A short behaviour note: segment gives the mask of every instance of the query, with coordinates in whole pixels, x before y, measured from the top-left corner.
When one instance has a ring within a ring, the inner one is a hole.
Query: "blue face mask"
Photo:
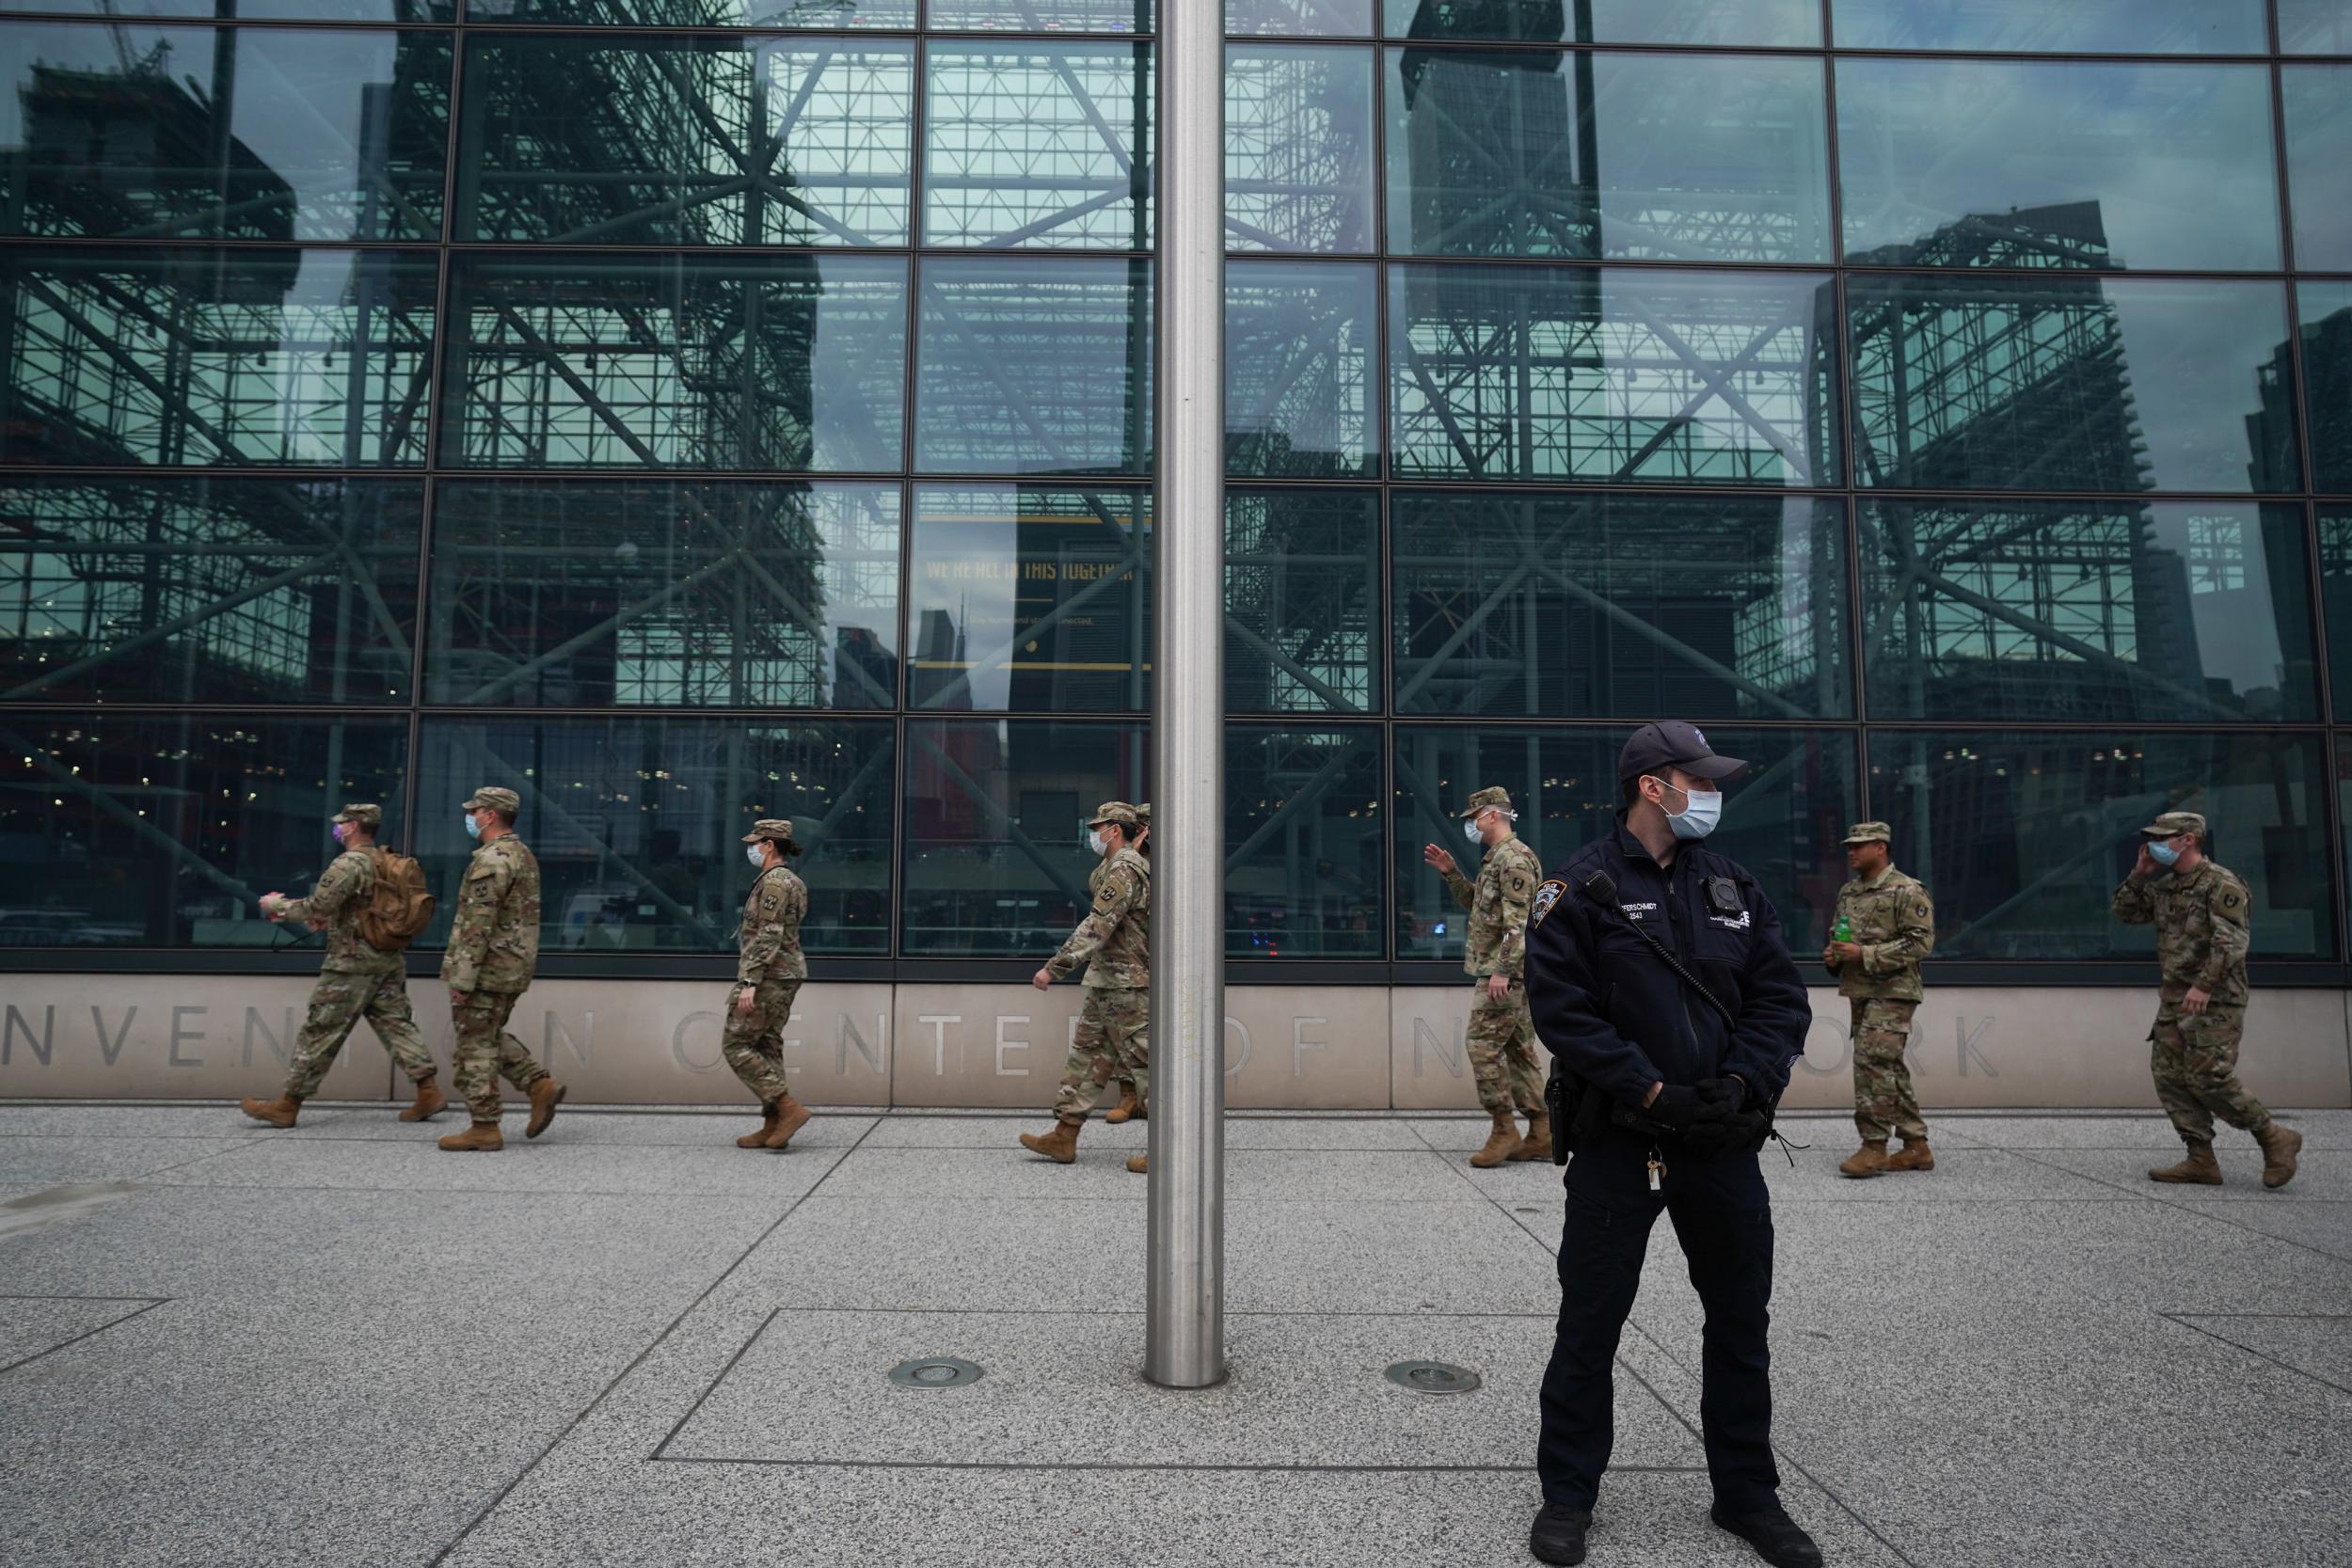
[[[2149,845],[2150,854],[2162,865],[2169,867],[2175,866],[2181,852],[2180,848],[2169,841],[2156,841]]]
[[[1686,841],[1703,839],[1713,832],[1720,821],[1724,795],[1719,791],[1685,792],[1686,809],[1680,813],[1667,812],[1667,818],[1676,838]]]
[[[469,837],[478,839],[481,834],[481,827],[477,818],[469,815],[464,820],[465,830]]]

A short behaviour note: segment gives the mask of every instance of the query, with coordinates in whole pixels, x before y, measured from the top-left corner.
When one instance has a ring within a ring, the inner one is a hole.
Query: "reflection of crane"
[[[172,44],[168,37],[159,37],[143,55],[135,54],[124,24],[117,13],[115,0],[98,0],[99,8],[109,19],[107,29],[113,48],[124,76],[163,75]]]

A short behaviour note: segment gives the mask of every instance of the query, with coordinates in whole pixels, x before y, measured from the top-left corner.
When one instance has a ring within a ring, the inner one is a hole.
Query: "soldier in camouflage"
[[[2265,1152],[2264,1185],[2273,1189],[2284,1186],[2295,1174],[2303,1136],[2276,1124],[2265,1107],[2244,1088],[2235,1073],[2249,992],[2245,960],[2250,942],[2250,897],[2244,881],[2202,853],[2208,836],[2206,820],[2197,813],[2167,811],[2142,831],[2143,841],[2135,866],[2111,897],[2111,911],[2124,924],[2155,926],[2161,975],[2158,1011],[2151,1034],[2153,1076],[2160,1101],[2187,1150],[2182,1163],[2148,1172],[2158,1182],[2219,1185],[2223,1178],[2213,1149],[2215,1117],[2251,1132]]]
[[[1849,1178],[1867,1178],[1891,1171],[1931,1171],[1935,1164],[1904,1055],[1915,1011],[1923,996],[1920,963],[1933,945],[1933,908],[1927,889],[1891,864],[1889,825],[1876,821],[1854,824],[1844,840],[1849,867],[1855,875],[1839,891],[1831,930],[1842,920],[1850,928],[1850,940],[1829,942],[1822,960],[1838,978],[1839,993],[1851,1001],[1855,1118],[1862,1147],[1838,1167]],[[1904,1140],[1900,1151],[1888,1155],[1887,1141],[1898,1131]]]
[[[439,1148],[451,1151],[496,1150],[502,1148],[498,1078],[502,1075],[529,1095],[532,1110],[525,1135],[534,1138],[547,1130],[566,1092],[504,1025],[535,972],[542,909],[538,862],[514,829],[521,802],[514,790],[485,785],[463,802],[468,832],[481,841],[465,873],[440,975],[450,992],[455,1038],[454,1085],[472,1115],[467,1131],[439,1139]]]
[[[321,974],[310,997],[306,1020],[294,1043],[290,1074],[277,1101],[241,1100],[244,1114],[275,1128],[293,1128],[302,1102],[314,1095],[358,1021],[365,1016],[390,1055],[416,1085],[416,1101],[399,1114],[404,1122],[427,1119],[445,1106],[433,1060],[416,1025],[405,988],[403,955],[373,948],[359,934],[359,916],[370,906],[375,873],[370,854],[382,821],[381,806],[371,802],[347,803],[330,821],[340,851],[307,899],[290,899],[274,891],[259,900],[262,912],[273,922],[293,922],[324,935],[325,954]]]
[[[1489,1137],[1470,1163],[1484,1169],[1510,1161],[1549,1160],[1551,1136],[1523,975],[1524,942],[1531,900],[1543,876],[1538,859],[1514,831],[1516,816],[1506,789],[1493,785],[1476,790],[1460,815],[1469,838],[1485,849],[1475,884],[1460,873],[1451,853],[1434,844],[1424,845],[1423,862],[1439,871],[1457,903],[1469,912],[1464,968],[1474,978],[1466,1043],[1482,1105],[1493,1120]],[[1514,1109],[1530,1123],[1523,1138],[1514,1118]]]
[[[1137,1084],[1139,1100],[1149,1103],[1150,865],[1136,847],[1142,829],[1136,807],[1117,800],[1104,802],[1087,825],[1089,845],[1103,860],[1094,881],[1092,910],[1031,982],[1042,991],[1086,964],[1083,1007],[1055,1105],[1056,1126],[1048,1134],[1021,1134],[1022,1146],[1061,1164],[1073,1163],[1080,1128],[1107,1084],[1123,1070]],[[1142,1174],[1147,1163],[1140,1156],[1128,1161],[1130,1169]]]
[[[1115,1081],[1119,1091],[1119,1101],[1104,1114],[1105,1122],[1113,1125],[1146,1117],[1147,1113],[1134,1077],[1123,1069]],[[1139,802],[1136,808],[1139,831],[1136,848],[1149,863],[1152,855],[1151,839],[1151,802]],[[1099,884],[1107,863],[1100,863],[1089,877],[1089,895],[1099,892]]]
[[[739,934],[739,974],[724,1013],[723,1053],[739,1077],[759,1098],[764,1114],[760,1130],[736,1139],[738,1148],[783,1149],[811,1117],[810,1109],[789,1093],[782,1062],[783,1032],[807,972],[799,931],[808,907],[807,887],[785,862],[802,853],[788,819],[761,819],[743,837],[748,859],[758,871],[744,905]]]

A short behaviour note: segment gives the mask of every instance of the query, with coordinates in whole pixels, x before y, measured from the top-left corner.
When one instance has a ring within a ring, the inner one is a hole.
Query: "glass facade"
[[[788,815],[808,847],[808,948],[863,974],[937,975],[948,960],[1033,961],[1087,904],[1086,810],[1150,790],[1152,644],[1154,303],[1155,11],[1150,0],[0,0],[0,943],[24,963],[190,949],[229,968],[287,942],[251,900],[316,875],[335,805],[372,798],[444,886],[466,850],[455,802],[485,782],[516,788],[546,875],[545,947],[578,974],[723,971],[750,819]],[[1608,829],[1626,730],[1680,715],[1755,764],[1718,840],[1760,874],[1801,953],[1820,943],[1850,820],[1882,816],[1939,902],[1942,961],[2086,975],[2149,948],[2105,908],[2148,815],[2194,808],[2254,894],[2257,958],[2344,966],[2352,818],[2352,8],[2332,0],[1226,0],[1226,355],[1227,953],[1263,976],[1437,980],[1461,952],[1460,914],[1421,856],[1476,786],[1504,784],[1548,863]]]

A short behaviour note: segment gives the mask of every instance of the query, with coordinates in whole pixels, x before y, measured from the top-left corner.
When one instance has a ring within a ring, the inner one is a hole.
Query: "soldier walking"
[[[415,1102],[398,1114],[403,1122],[428,1119],[447,1104],[437,1082],[437,1069],[415,1022],[406,990],[401,952],[375,949],[360,934],[359,920],[374,894],[375,873],[371,853],[383,816],[378,803],[347,803],[331,819],[333,835],[341,849],[307,899],[290,899],[274,891],[258,900],[262,914],[273,922],[291,921],[323,933],[326,950],[320,976],[310,997],[305,1023],[294,1039],[289,1077],[276,1101],[241,1100],[244,1114],[275,1128],[294,1128],[301,1103],[315,1094],[359,1019],[365,1017],[390,1055],[416,1085]]]
[[[566,1092],[506,1026],[515,1005],[534,976],[540,932],[541,887],[538,862],[514,829],[521,802],[515,790],[485,785],[463,802],[468,833],[480,840],[464,875],[454,922],[439,974],[450,993],[455,1040],[454,1086],[473,1117],[467,1131],[440,1138],[438,1147],[450,1152],[501,1149],[500,1075],[528,1094],[532,1109],[525,1135],[534,1139],[546,1130]]]
[[[2244,881],[2202,853],[2208,835],[2205,817],[2191,812],[2167,812],[2140,831],[2144,840],[2133,869],[2112,896],[2111,911],[2124,924],[2155,926],[2161,975],[2158,1011],[2151,1034],[2153,1076],[2160,1101],[2187,1150],[2182,1163],[2148,1172],[2158,1182],[2218,1185],[2224,1180],[2213,1150],[2215,1117],[2252,1133],[2265,1154],[2263,1180],[2265,1188],[2282,1188],[2295,1175],[2303,1136],[2275,1123],[2266,1108],[2241,1085],[2236,1070],[2249,992],[2245,958],[2250,942],[2250,898]]]
[[[1094,880],[1092,910],[1031,982],[1041,991],[1087,964],[1082,1010],[1054,1108],[1057,1125],[1048,1134],[1021,1134],[1023,1147],[1063,1164],[1074,1162],[1078,1135],[1087,1115],[1113,1078],[1124,1072],[1136,1082],[1140,1104],[1149,1099],[1150,866],[1136,846],[1142,828],[1136,807],[1117,800],[1104,802],[1087,824],[1089,842],[1103,863]],[[1141,1175],[1149,1166],[1145,1155],[1130,1158],[1127,1168]]]
[[[1147,1116],[1135,1078],[1122,1069],[1116,1081],[1119,1091],[1119,1101],[1104,1115],[1106,1124],[1116,1125]],[[1151,859],[1151,802],[1138,803],[1136,809],[1139,832],[1135,847],[1148,863]],[[1090,894],[1098,891],[1104,865],[1100,863],[1089,878]],[[1139,1054],[1148,1055],[1148,1048],[1138,1041],[1136,1048]]]
[[[1534,1035],[1523,976],[1525,930],[1532,898],[1543,874],[1535,853],[1515,834],[1516,815],[1505,788],[1491,785],[1475,791],[1461,815],[1468,837],[1485,849],[1475,884],[1462,875],[1452,854],[1435,844],[1424,845],[1423,862],[1439,871],[1457,903],[1470,913],[1463,968],[1474,978],[1467,1043],[1481,1104],[1492,1119],[1491,1134],[1469,1163],[1486,1169],[1508,1161],[1550,1159],[1551,1132],[1534,1050]],[[1523,1138],[1514,1118],[1514,1109],[1530,1123]]]
[[[788,819],[761,819],[743,837],[748,858],[758,873],[746,899],[739,933],[739,975],[724,1014],[723,1053],[729,1065],[762,1103],[763,1120],[759,1131],[737,1138],[738,1148],[783,1149],[811,1117],[810,1109],[789,1093],[782,1062],[784,1030],[807,971],[799,932],[808,906],[807,887],[785,862],[802,853]]]
[[[1934,1161],[1904,1055],[1915,1011],[1923,996],[1920,964],[1933,945],[1933,908],[1927,889],[1891,864],[1889,825],[1876,821],[1854,824],[1844,841],[1852,879],[1841,886],[1823,961],[1838,978],[1839,993],[1850,1000],[1855,1118],[1862,1147],[1838,1167],[1848,1178],[1867,1178],[1892,1171],[1932,1171]],[[1888,1155],[1888,1138],[1899,1131],[1903,1140],[1900,1151]]]

